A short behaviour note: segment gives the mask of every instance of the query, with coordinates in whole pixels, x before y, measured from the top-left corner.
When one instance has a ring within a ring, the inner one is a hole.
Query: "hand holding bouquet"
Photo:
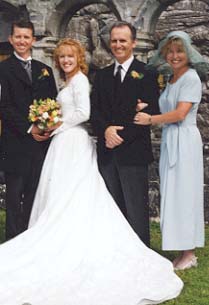
[[[61,107],[59,103],[53,99],[47,98],[45,99],[34,100],[32,105],[30,105],[29,110],[29,121],[37,125],[38,128],[44,131],[55,129],[53,127],[57,126],[57,128],[60,124],[61,119]]]

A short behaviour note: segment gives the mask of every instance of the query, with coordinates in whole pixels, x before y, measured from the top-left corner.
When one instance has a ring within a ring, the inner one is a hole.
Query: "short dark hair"
[[[112,30],[115,28],[120,28],[125,27],[125,26],[129,28],[131,32],[131,37],[133,41],[136,40],[136,29],[131,23],[124,21],[118,21],[114,23],[113,23],[111,27],[110,28],[109,32],[111,35]]]
[[[32,31],[32,35],[35,36],[35,31],[33,23],[31,21],[23,19],[19,19],[21,20],[14,21],[12,22],[11,29],[11,34],[12,36],[14,32],[14,28],[16,27],[23,28],[31,29]]]

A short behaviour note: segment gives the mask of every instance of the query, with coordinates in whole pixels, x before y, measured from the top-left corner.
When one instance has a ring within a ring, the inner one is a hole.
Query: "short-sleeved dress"
[[[204,246],[204,215],[203,192],[203,156],[201,136],[197,127],[196,121],[198,106],[201,100],[202,88],[201,82],[195,70],[190,68],[173,84],[168,83],[159,100],[160,108],[162,113],[168,112],[174,110],[179,102],[192,102],[193,106],[184,120],[176,123],[168,124],[164,124],[162,132],[161,150],[160,161],[160,182],[161,204],[161,218],[162,246],[163,250],[186,250]]]

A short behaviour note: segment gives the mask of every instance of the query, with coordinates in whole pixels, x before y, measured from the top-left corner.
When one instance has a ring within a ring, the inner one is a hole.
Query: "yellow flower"
[[[53,116],[51,117],[56,117],[58,114],[59,113],[55,110],[53,110],[51,114]]]
[[[164,78],[163,74],[159,74],[158,79],[157,78],[158,84],[160,89],[164,89],[165,85]]]
[[[141,73],[138,72],[134,70],[132,71],[131,72],[131,77],[135,79],[141,79],[145,76],[143,75],[145,74]]]
[[[31,122],[34,122],[38,119],[36,117],[32,116],[30,118]]]
[[[41,71],[41,75],[37,78],[40,79],[41,79],[45,77],[49,77],[49,75],[50,75],[48,70],[46,69],[48,68],[43,68]]]
[[[43,69],[42,70],[43,76],[49,76],[49,73],[47,69],[45,68]]]

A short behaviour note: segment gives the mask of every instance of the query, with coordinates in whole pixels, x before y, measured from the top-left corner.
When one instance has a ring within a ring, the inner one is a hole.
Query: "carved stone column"
[[[137,58],[142,61],[146,63],[149,55],[149,52],[154,49],[154,41],[152,37],[149,33],[141,31],[139,32],[137,32],[137,38],[136,36],[137,44],[135,50],[136,55],[137,53]]]
[[[43,62],[52,67],[53,67],[53,52],[58,40],[57,38],[53,37],[44,37],[44,38],[36,42],[33,48],[33,56],[34,58]]]
[[[58,72],[55,68],[55,67],[53,59],[53,52],[55,48],[58,41],[58,38],[54,37],[45,37],[39,41],[36,42],[33,48],[33,58],[39,60],[52,67],[57,83],[59,83],[59,79]]]

